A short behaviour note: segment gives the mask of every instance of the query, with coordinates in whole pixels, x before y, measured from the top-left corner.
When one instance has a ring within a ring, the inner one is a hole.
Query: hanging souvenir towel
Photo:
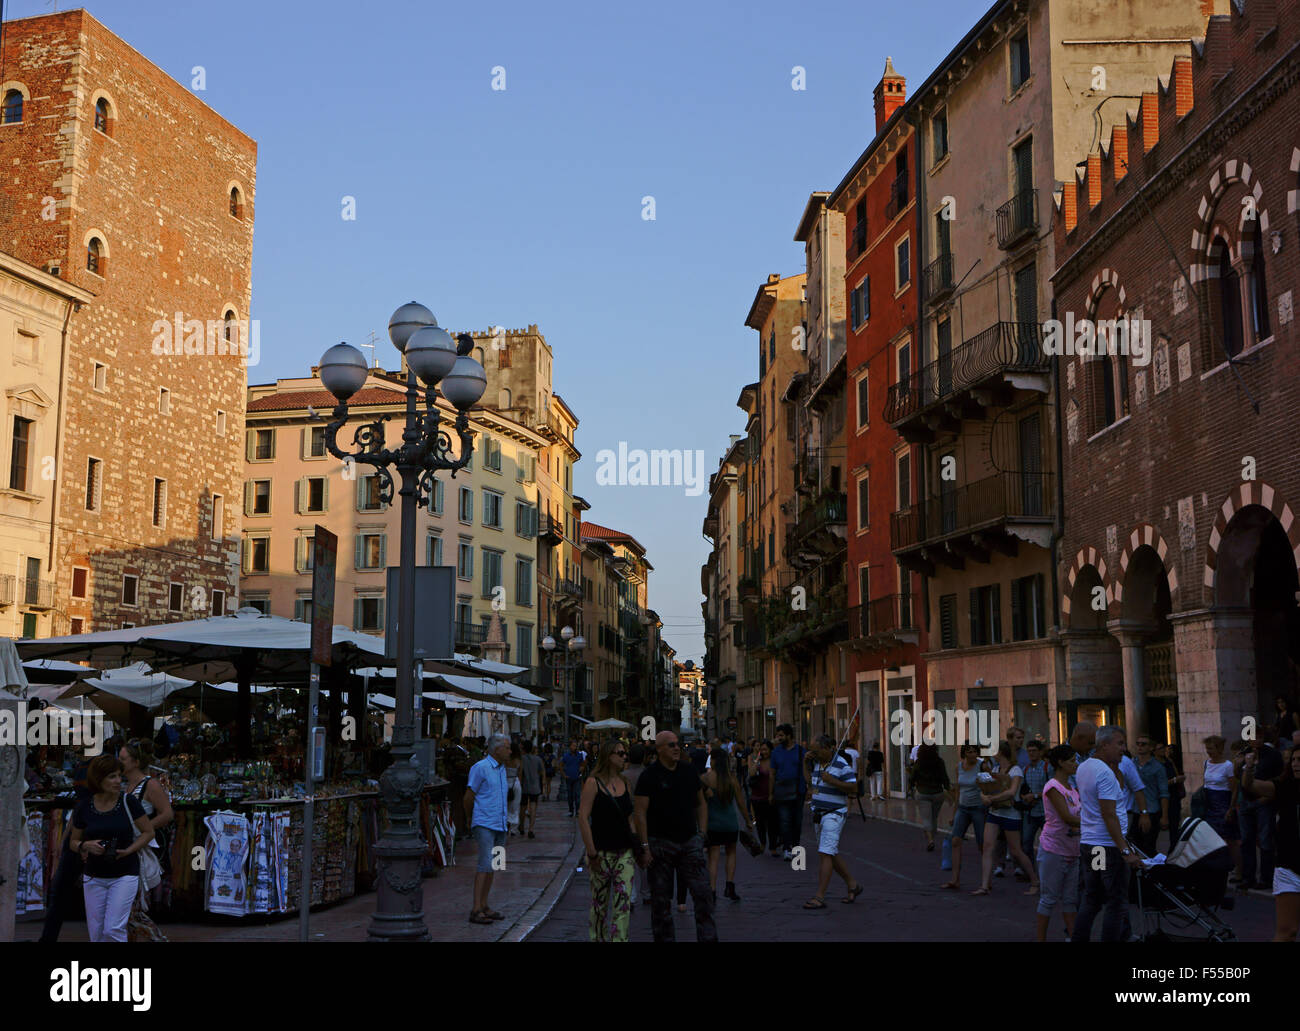
[[[248,821],[243,815],[230,811],[222,811],[210,815],[203,820],[209,831],[207,842],[207,884],[205,907],[209,912],[243,916],[248,912],[248,883],[247,868],[250,851],[250,829]]]

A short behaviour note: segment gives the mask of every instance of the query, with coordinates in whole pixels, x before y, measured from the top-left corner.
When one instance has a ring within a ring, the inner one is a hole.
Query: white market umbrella
[[[586,730],[628,730],[632,729],[632,725],[616,719],[610,718],[587,724]]]

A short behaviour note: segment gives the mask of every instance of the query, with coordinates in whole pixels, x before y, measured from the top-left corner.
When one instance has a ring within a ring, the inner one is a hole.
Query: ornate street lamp
[[[453,477],[472,457],[472,437],[466,411],[480,399],[486,387],[486,375],[480,363],[467,356],[473,340],[461,336],[458,346],[425,306],[412,302],[397,309],[389,322],[389,338],[407,360],[406,419],[400,447],[385,449],[385,415],[355,429],[352,453],[339,448],[335,438],[348,419],[348,402],[364,385],[370,373],[361,351],[344,342],[328,349],[319,361],[322,384],[338,401],[325,433],[326,448],[338,459],[375,467],[381,503],[389,504],[393,497],[392,467],[399,473],[401,505],[395,718],[391,764],[379,779],[390,825],[375,846],[377,861],[377,904],[368,933],[371,941],[426,941],[431,939],[422,914],[421,859],[426,847],[415,820],[425,776],[413,760],[415,735],[414,572],[416,561],[416,509],[432,503],[435,470],[448,470]],[[459,411],[453,427],[459,439],[459,458],[451,454],[452,438],[435,403],[439,384],[444,398]],[[425,385],[423,412],[418,409],[421,391],[416,377]]]
[[[557,653],[557,641],[548,633],[541,642],[542,653],[540,657],[544,667],[554,672],[561,672],[565,694],[562,745],[567,739],[570,733],[569,719],[570,715],[570,674],[580,666],[586,642],[582,635],[576,635],[572,627],[566,625],[561,631],[563,646]]]

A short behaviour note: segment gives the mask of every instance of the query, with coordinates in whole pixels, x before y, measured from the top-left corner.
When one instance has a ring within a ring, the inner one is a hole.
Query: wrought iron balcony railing
[[[556,544],[564,539],[563,522],[548,514],[541,514],[538,518],[538,539],[551,544]]]
[[[1045,472],[1001,472],[907,508],[891,515],[891,549],[897,553],[1000,522],[1012,520],[1047,521],[1054,515],[1053,474]]]
[[[1019,372],[1047,372],[1048,360],[1042,345],[1043,327],[1036,323],[998,322],[953,350],[920,368],[917,372],[889,388],[884,413],[885,420],[894,427],[962,391],[973,389],[1006,373]]]
[[[803,511],[796,522],[792,538],[797,541],[805,539],[814,532],[830,525],[847,523],[847,495],[842,492],[827,492]]]
[[[864,638],[895,634],[901,631],[913,631],[917,629],[914,596],[893,594],[881,597],[849,609],[849,624],[851,637]]]
[[[909,182],[907,176],[896,176],[891,185],[889,200],[886,207],[886,218],[892,221],[907,205],[909,201]]]
[[[866,251],[867,243],[867,235],[868,225],[865,220],[859,220],[855,225],[851,235],[848,250],[847,258],[850,264]]]
[[[1027,235],[1036,231],[1039,225],[1038,200],[1036,191],[1029,189],[1016,194],[1011,200],[996,210],[996,226],[998,245],[1000,249],[1008,249],[1018,243]]]
[[[14,604],[15,598],[15,591],[16,577],[11,574],[0,574],[0,606],[10,605]]]
[[[929,303],[937,303],[951,293],[955,286],[953,257],[951,253],[942,253],[926,267],[923,273],[926,295]]]
[[[53,581],[47,580],[22,578],[18,580],[18,598],[23,606],[36,609],[49,609],[53,607],[54,585]]]
[[[487,629],[484,625],[457,621],[455,625],[456,646],[480,644],[486,642]]]

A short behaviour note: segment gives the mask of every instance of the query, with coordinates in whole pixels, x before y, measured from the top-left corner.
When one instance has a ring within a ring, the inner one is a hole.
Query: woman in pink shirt
[[[1040,835],[1038,851],[1038,869],[1041,888],[1037,910],[1037,941],[1045,941],[1049,922],[1058,902],[1061,906],[1067,935],[1072,933],[1078,906],[1080,848],[1079,844],[1080,806],[1078,793],[1069,786],[1069,778],[1076,772],[1078,764],[1075,750],[1069,745],[1058,745],[1048,752],[1048,759],[1054,770],[1053,776],[1046,782],[1042,795],[1045,822]]]

